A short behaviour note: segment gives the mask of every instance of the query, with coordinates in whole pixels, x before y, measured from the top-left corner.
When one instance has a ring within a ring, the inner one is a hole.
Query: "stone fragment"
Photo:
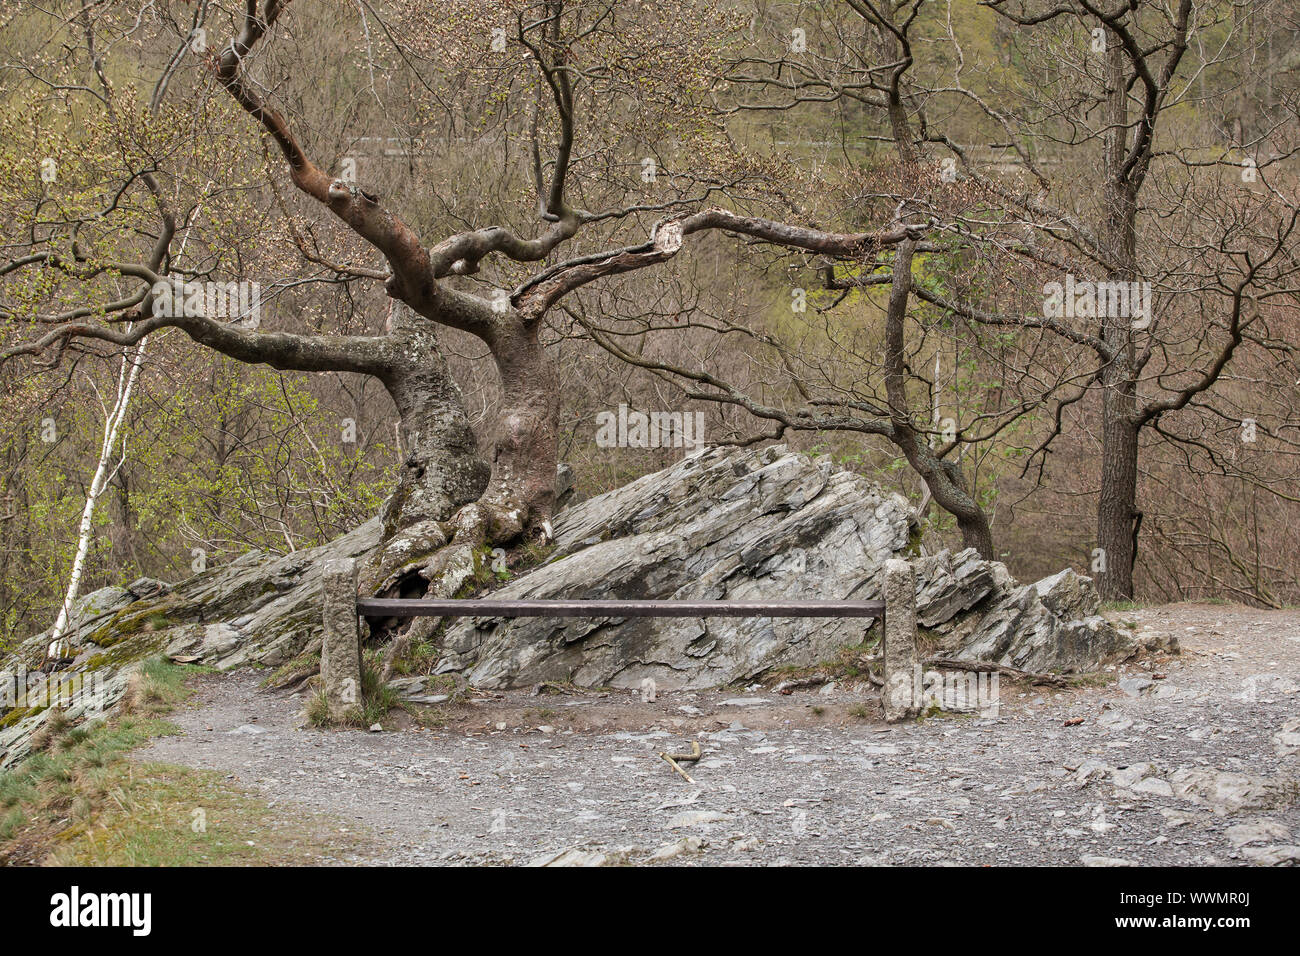
[[[1226,838],[1235,846],[1245,846],[1256,843],[1264,843],[1272,841],[1285,841],[1290,839],[1292,833],[1285,825],[1273,820],[1260,820],[1233,825],[1225,831]]]
[[[1121,679],[1118,683],[1119,689],[1128,696],[1135,698],[1150,690],[1154,686],[1154,682],[1150,677],[1138,676],[1136,677],[1128,677]]]
[[[1300,846],[1294,845],[1277,845],[1266,847],[1247,847],[1242,852],[1244,857],[1252,863],[1263,866],[1288,866],[1300,864]]]
[[[1276,754],[1280,759],[1293,756],[1300,752],[1300,717],[1293,717],[1284,722],[1281,728],[1272,737],[1272,744]]]
[[[704,842],[699,838],[694,836],[686,836],[676,841],[660,846],[647,858],[652,862],[660,862],[691,854],[700,852]]]

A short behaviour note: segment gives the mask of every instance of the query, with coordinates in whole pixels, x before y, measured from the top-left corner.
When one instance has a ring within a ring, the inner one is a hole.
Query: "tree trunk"
[[[384,509],[386,545],[368,569],[361,588],[371,594],[424,595],[449,598],[461,592],[478,575],[486,546],[514,540],[550,519],[555,499],[558,422],[558,377],[533,327],[504,323],[490,345],[500,374],[503,398],[495,422],[493,459],[490,470],[477,456],[474,437],[464,413],[460,392],[451,381],[431,333],[427,333],[428,354],[385,382],[401,411],[406,457],[398,491]],[[422,617],[410,623],[394,620],[371,622],[378,630],[397,630],[382,659],[381,678],[386,681],[412,641],[432,639],[440,619]]]
[[[386,538],[421,521],[446,521],[462,506],[478,499],[488,484],[488,466],[478,454],[476,438],[466,414],[460,390],[448,375],[445,360],[434,345],[417,351],[414,367],[398,370],[385,384],[396,406],[400,419],[403,460],[395,491],[381,512]]]
[[[393,336],[387,370],[380,376],[399,413],[403,459],[395,491],[381,509],[382,543],[362,575],[362,588],[374,594],[423,594],[428,586],[432,556],[449,543],[455,531],[448,524],[463,507],[478,500],[489,483],[489,466],[480,456],[460,390],[450,376],[435,334],[427,322],[413,317],[403,306],[395,306],[389,329]]]
[[[991,528],[985,513],[981,508],[976,507],[970,515],[954,512],[962,535],[964,548],[974,548],[984,560],[995,560]]]
[[[922,478],[936,503],[954,516],[962,535],[963,547],[976,549],[982,559],[995,560],[992,533],[987,514],[965,487],[965,480],[958,463],[938,459],[910,433],[906,439],[896,441],[912,466]]]
[[[1098,505],[1098,545],[1100,553],[1092,564],[1098,575],[1098,591],[1107,600],[1130,600],[1134,595],[1133,574],[1136,557],[1136,493],[1138,462],[1138,430],[1132,417],[1135,410],[1134,384],[1124,369],[1116,370],[1118,381],[1106,384],[1103,400],[1103,452],[1100,494]]]
[[[1130,316],[1108,315],[1099,317],[1103,341],[1114,350],[1114,357],[1102,370],[1102,470],[1098,506],[1098,549],[1093,564],[1100,594],[1109,601],[1133,598],[1133,574],[1136,557],[1138,438],[1134,340]],[[1117,37],[1110,35],[1107,56],[1107,123],[1103,160],[1107,174],[1105,190],[1105,215],[1100,236],[1113,265],[1108,280],[1130,282],[1136,280],[1136,187],[1126,169],[1128,134],[1124,54]]]
[[[551,517],[554,508],[558,449],[558,375],[539,338],[536,324],[512,328],[493,348],[502,388],[502,404],[496,419],[491,481],[481,501],[492,509],[492,538],[511,538],[540,526]]]
[[[893,266],[893,276],[886,318],[884,375],[892,429],[889,437],[925,482],[936,503],[954,516],[962,533],[964,547],[974,547],[983,559],[992,560],[994,556],[992,534],[986,513],[966,488],[960,464],[940,458],[922,441],[912,423],[906,392],[905,317],[912,287],[911,268],[916,242],[909,240],[900,243]]]
[[[93,524],[97,503],[106,486],[121,465],[113,466],[112,459],[116,452],[120,429],[129,409],[148,338],[141,341],[134,351],[127,349],[121,361],[114,404],[106,412],[99,458],[89,486],[79,526],[77,544],[67,589],[52,630],[48,656],[54,659],[62,655],[62,638],[70,622],[72,607],[78,596],[82,577],[93,536]]]

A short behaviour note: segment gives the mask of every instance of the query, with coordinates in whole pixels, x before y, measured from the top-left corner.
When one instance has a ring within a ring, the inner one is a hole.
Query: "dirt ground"
[[[157,741],[135,757],[221,771],[278,809],[322,811],[365,843],[322,861],[404,865],[654,863],[724,865],[808,864],[1001,865],[1294,864],[1300,857],[1299,760],[1281,726],[1300,714],[1300,611],[1267,612],[1230,605],[1184,604],[1111,614],[1116,623],[1178,637],[1182,655],[1122,666],[1104,686],[1055,689],[1002,681],[997,716],[941,715],[892,727],[881,722],[870,686],[800,689],[786,696],[759,686],[717,693],[663,692],[650,704],[631,694],[484,694],[453,709],[451,722],[437,729],[321,731],[302,727],[302,698],[260,690],[258,673],[242,672],[199,678],[198,705],[173,717],[186,733]],[[689,781],[658,754],[689,752],[697,741],[702,759],[681,765]]]

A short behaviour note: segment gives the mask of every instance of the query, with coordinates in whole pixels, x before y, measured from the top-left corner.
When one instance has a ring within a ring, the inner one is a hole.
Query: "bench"
[[[358,614],[365,617],[465,616],[484,617],[819,617],[884,618],[886,604],[882,601],[744,601],[560,599],[508,600],[480,599],[388,599],[368,598],[355,601]]]
[[[321,673],[332,715],[353,706],[360,677],[359,618],[456,617],[537,617],[616,618],[645,617],[845,618],[876,619],[883,621],[885,677],[906,673],[909,682],[915,665],[915,611],[913,571],[907,561],[887,561],[883,601],[766,601],[574,599],[509,599],[357,598],[357,563],[352,559],[337,559],[323,565],[323,615],[325,628],[322,642]],[[891,706],[886,694],[886,719],[899,719],[908,714]]]

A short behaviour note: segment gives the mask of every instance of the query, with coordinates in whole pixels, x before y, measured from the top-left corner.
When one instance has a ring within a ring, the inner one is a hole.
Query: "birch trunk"
[[[60,657],[60,646],[70,621],[71,609],[78,595],[92,536],[94,515],[99,497],[124,460],[120,458],[116,466],[111,466],[121,427],[127,413],[147,343],[147,337],[133,351],[129,350],[123,357],[113,407],[105,410],[105,421],[98,463],[90,484],[80,523],[76,550],[67,590],[54,625],[48,654],[52,658]]]

